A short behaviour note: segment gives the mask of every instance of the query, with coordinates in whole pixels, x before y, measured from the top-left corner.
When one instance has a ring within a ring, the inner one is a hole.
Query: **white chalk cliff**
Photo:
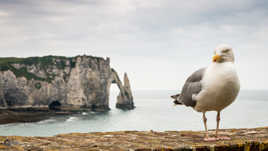
[[[116,83],[120,89],[120,93],[118,97],[117,107],[123,109],[133,109],[134,107],[133,98],[128,78],[125,73],[124,84],[123,86],[115,70],[110,67],[110,59],[106,57],[106,59],[98,57],[87,56],[67,57],[51,56],[24,58],[0,58],[0,108],[4,109],[17,108],[25,108],[29,107],[34,108],[46,108],[55,109],[55,105],[61,110],[85,109],[96,110],[109,110],[109,99],[110,87],[112,83]]]

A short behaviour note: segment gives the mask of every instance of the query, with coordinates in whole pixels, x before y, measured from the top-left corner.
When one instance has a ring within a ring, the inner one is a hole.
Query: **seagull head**
[[[213,58],[213,62],[218,63],[230,62],[234,62],[235,58],[234,60],[234,55],[231,47],[225,44],[221,44],[223,45],[220,45],[215,49]]]

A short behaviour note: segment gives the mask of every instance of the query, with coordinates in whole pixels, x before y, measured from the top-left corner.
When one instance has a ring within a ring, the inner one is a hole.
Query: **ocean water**
[[[84,132],[120,131],[123,130],[153,130],[157,131],[180,130],[203,130],[202,114],[194,111],[193,109],[183,106],[174,106],[170,97],[173,94],[177,91],[160,90],[154,91],[145,90],[147,91],[135,91],[134,93],[136,109],[129,111],[123,111],[115,108],[116,96],[117,92],[111,93],[110,102],[111,111],[106,113],[84,112],[80,114],[65,116],[58,116],[42,121],[34,123],[17,123],[0,125],[0,135],[3,136],[17,135],[22,136],[52,136],[61,133]],[[236,101],[224,110],[222,112],[222,118],[220,126],[222,128],[250,128],[268,126],[268,91],[242,91],[239,95]],[[209,129],[215,129],[216,125],[216,112],[208,112],[207,115]]]

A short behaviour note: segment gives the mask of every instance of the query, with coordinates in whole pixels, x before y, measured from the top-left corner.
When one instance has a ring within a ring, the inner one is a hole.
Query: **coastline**
[[[75,109],[74,108],[70,109],[71,108],[67,108],[64,110],[60,110],[56,111],[54,110],[50,110],[47,108],[15,108],[11,109],[0,109],[0,125],[4,124],[17,123],[22,123],[37,122],[48,119],[51,117],[55,116],[64,115],[69,115],[84,112],[94,111],[95,112],[106,112],[110,110],[110,109],[105,108],[101,109],[96,109],[94,110],[86,108],[84,109],[79,108]]]
[[[204,131],[168,131],[164,132],[148,131],[128,131],[106,132],[82,133],[61,134],[51,137],[32,137],[10,136],[0,136],[0,149],[5,150],[64,150],[86,150],[94,150],[113,151],[117,150],[124,151],[161,151],[216,151],[224,151],[228,150],[243,151],[268,151],[268,127],[261,127],[263,128],[241,129],[222,129],[219,134],[223,136],[227,136],[231,138],[231,140],[208,142],[203,141]],[[208,132],[213,136],[216,131],[212,130]]]
[[[55,112],[44,110],[30,110],[26,111],[20,110],[0,110],[0,124],[20,123],[37,122],[48,119],[49,118],[52,116],[59,115],[63,115],[72,114],[69,112]]]

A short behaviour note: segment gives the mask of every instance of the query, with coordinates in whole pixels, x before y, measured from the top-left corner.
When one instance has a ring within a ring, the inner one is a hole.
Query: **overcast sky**
[[[188,76],[194,71],[211,63],[213,50],[218,45],[224,43],[231,45],[236,56],[236,63],[241,82],[242,89],[267,89],[268,79],[268,0],[204,0],[200,1],[192,0],[70,0],[0,0],[0,57],[14,56],[21,57],[51,55],[75,56],[84,54],[111,58],[111,65],[119,72],[120,76],[127,71],[133,89],[180,89]]]

